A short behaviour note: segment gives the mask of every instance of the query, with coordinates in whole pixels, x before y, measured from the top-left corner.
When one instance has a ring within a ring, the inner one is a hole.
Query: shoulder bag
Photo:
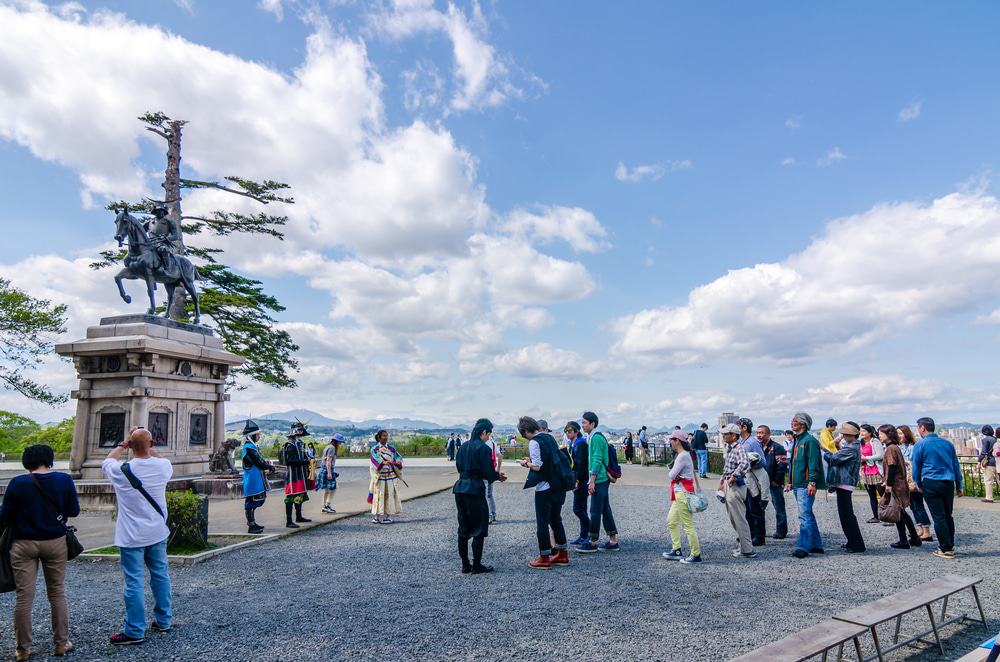
[[[34,474],[29,474],[35,486],[46,503],[55,516],[57,521],[64,527],[67,549],[67,560],[71,560],[77,557],[84,549],[82,545],[78,540],[75,533],[77,528],[66,523],[66,519],[54,502],[44,491],[40,483]]]
[[[10,551],[13,535],[12,537],[13,526],[6,526],[0,536],[0,593],[12,592],[16,589],[13,572],[10,559]]]
[[[708,507],[708,502],[703,495],[701,489],[697,471],[693,471],[694,475],[695,491],[685,493],[688,509],[693,514],[705,511]]]
[[[134,489],[141,493],[144,498],[148,501],[158,514],[166,520],[166,516],[159,505],[145,489],[139,479],[135,476],[127,462],[121,465],[121,469],[126,478]]]
[[[902,510],[899,501],[895,498],[892,490],[887,490],[882,497],[878,506],[878,519],[883,522],[898,523],[902,520]]]

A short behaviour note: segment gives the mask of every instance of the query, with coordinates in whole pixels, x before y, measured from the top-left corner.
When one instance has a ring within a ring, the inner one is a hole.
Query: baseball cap
[[[725,434],[729,433],[738,435],[740,432],[740,428],[733,424],[728,424],[723,426],[719,430],[720,434]]]
[[[680,441],[687,441],[688,437],[688,433],[687,433],[682,430],[675,430],[670,433],[668,439],[676,439]]]
[[[543,419],[540,419],[537,421],[541,430],[546,432],[550,431],[549,425],[547,421]]]

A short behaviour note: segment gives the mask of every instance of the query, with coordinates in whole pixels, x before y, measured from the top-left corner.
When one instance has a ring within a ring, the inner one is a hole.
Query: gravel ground
[[[511,484],[495,489],[501,521],[487,539],[486,562],[498,567],[493,575],[461,576],[454,546],[455,518],[453,495],[444,493],[404,504],[404,515],[392,526],[377,526],[359,516],[283,540],[235,552],[192,567],[171,567],[176,630],[166,635],[151,635],[143,646],[113,648],[105,642],[121,623],[121,575],[116,565],[72,563],[68,579],[74,659],[112,658],[127,660],[495,659],[724,660],[818,622],[850,606],[889,594],[947,572],[984,577],[981,591],[993,633],[1000,625],[999,514],[986,511],[956,510],[960,558],[949,563],[932,557],[933,544],[909,552],[890,550],[895,528],[861,524],[871,551],[864,555],[828,554],[799,561],[788,556],[794,540],[769,541],[757,560],[731,559],[734,535],[718,502],[696,518],[706,563],[688,567],[659,558],[667,548],[664,490],[644,487],[613,486],[612,501],[622,534],[623,552],[573,556],[571,567],[538,572],[525,566],[535,552],[532,496]],[[988,638],[981,627],[969,624],[945,629],[947,659],[955,659]],[[842,544],[834,502],[819,498],[817,512],[828,550]],[[36,660],[51,652],[47,604],[40,586],[35,612]],[[13,594],[0,595],[0,631],[11,633]],[[899,651],[888,659],[942,659],[930,652]],[[568,503],[563,514],[571,533],[577,528]],[[953,601],[954,607],[973,608],[971,598]],[[856,512],[867,515],[867,502],[857,501]],[[794,532],[794,501],[788,502]],[[12,634],[3,641],[12,654]]]

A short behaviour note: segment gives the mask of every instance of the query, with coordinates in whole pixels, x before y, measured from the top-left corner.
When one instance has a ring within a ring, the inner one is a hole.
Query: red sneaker
[[[550,569],[552,566],[552,561],[550,556],[539,556],[538,558],[528,563],[529,567],[537,569]]]
[[[564,550],[556,550],[555,555],[551,559],[551,565],[568,566],[570,563],[569,556],[567,550],[563,549]]]

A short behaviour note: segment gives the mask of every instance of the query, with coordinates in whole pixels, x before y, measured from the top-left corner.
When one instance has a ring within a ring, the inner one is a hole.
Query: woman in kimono
[[[247,420],[241,433],[244,439],[241,454],[243,470],[243,489],[245,514],[248,527],[248,533],[255,534],[260,533],[265,529],[255,522],[255,510],[264,504],[269,486],[267,478],[265,474],[273,471],[273,466],[262,457],[257,445],[261,435],[259,427],[253,420]]]
[[[399,471],[402,467],[402,458],[395,448],[388,444],[388,433],[384,430],[379,430],[375,437],[377,444],[371,449],[370,460],[370,479],[369,501],[372,505],[373,523],[389,524],[393,522],[390,516],[397,514],[401,511],[401,507],[397,483],[399,479]]]

